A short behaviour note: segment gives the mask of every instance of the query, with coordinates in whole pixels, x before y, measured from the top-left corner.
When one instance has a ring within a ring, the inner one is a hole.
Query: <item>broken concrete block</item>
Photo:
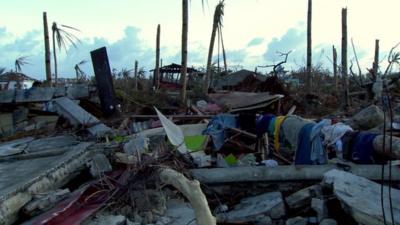
[[[312,186],[311,186],[296,192],[290,195],[285,199],[287,204],[290,209],[298,209],[306,206],[311,204],[311,199],[321,194],[321,186],[319,185],[314,185]]]
[[[114,131],[109,127],[102,123],[99,123],[87,129],[91,135],[98,138],[102,137],[111,136],[114,134]]]
[[[0,91],[0,103],[11,103],[13,102],[15,98],[16,91],[15,89],[13,90],[6,90]]]
[[[66,94],[68,98],[74,99],[85,98],[89,96],[89,88],[87,84],[76,84],[76,85],[68,87],[66,91]]]
[[[306,225],[308,224],[308,220],[306,218],[300,217],[293,217],[295,218],[291,218],[286,221],[285,225]]]
[[[320,223],[319,225],[337,225],[337,224],[336,220],[332,219],[330,219],[326,218],[328,219],[323,219]]]
[[[136,156],[140,155],[148,150],[149,146],[149,138],[145,138],[143,135],[139,134],[132,139],[128,141],[128,142],[124,144],[123,149],[125,153]]]
[[[30,202],[23,207],[22,210],[25,215],[32,216],[36,215],[49,209],[54,206],[59,202],[62,200],[67,198],[71,194],[69,190],[70,189],[62,189],[64,190],[59,190],[50,192],[45,194],[45,195],[39,197]]]
[[[13,114],[11,113],[3,113],[5,114],[0,114],[0,136],[8,136],[13,134],[15,129],[14,128]]]
[[[328,210],[327,205],[325,200],[323,200],[316,198],[312,198],[311,204],[311,208],[315,211],[317,212],[318,222],[322,221],[323,219],[328,217]]]
[[[371,129],[383,123],[384,121],[383,111],[377,106],[376,105],[372,105],[362,110],[352,117],[350,123],[353,129],[357,129],[366,130]]]
[[[77,126],[79,125],[88,126],[100,123],[100,121],[95,117],[91,114],[86,111],[73,101],[70,99],[66,97],[62,97],[53,100],[53,103],[58,114],[61,115],[67,119],[72,125]]]
[[[16,154],[20,153],[24,151],[28,145],[28,143],[34,140],[32,137],[28,137],[28,138],[19,139],[7,142],[1,143],[0,146],[0,156],[7,156]]]
[[[49,130],[54,130],[56,126],[57,122],[59,118],[59,116],[37,116],[33,118],[32,119],[35,124],[35,129],[41,129],[45,128]]]
[[[188,204],[181,200],[175,199],[169,199],[167,203],[167,210],[165,216],[166,216],[172,219],[172,222],[169,224],[180,225],[186,225],[192,223],[196,220],[195,215],[193,210],[190,206],[190,204]]]
[[[331,186],[335,195],[341,201],[343,209],[356,220],[359,224],[370,225],[384,224],[382,211],[380,201],[381,203],[381,185],[365,178],[354,175],[350,173],[333,169],[324,174],[323,184]],[[392,196],[400,196],[400,190],[393,188],[391,189],[393,212],[394,210],[394,224],[400,224],[400,199]],[[384,187],[383,195],[385,212],[390,212],[388,187]],[[391,221],[390,213],[385,213],[386,221]]]
[[[16,90],[15,101],[17,103],[40,102],[45,102],[50,101],[53,97],[55,90],[56,89],[50,88],[31,88],[33,89],[28,89]]]
[[[190,154],[193,159],[193,162],[196,164],[198,168],[208,167],[212,165],[212,162],[211,155],[207,155],[203,152],[205,151],[200,151],[191,153]]]
[[[90,224],[95,225],[125,225],[126,223],[126,217],[121,215],[101,215]]]
[[[271,225],[273,224],[272,219],[268,216],[262,215],[258,215],[260,216],[256,216],[255,219],[254,224],[257,225]]]
[[[99,154],[95,154],[92,158],[91,161],[88,162],[90,169],[90,173],[95,177],[99,177],[105,172],[107,172],[112,171],[112,167],[108,159],[104,154],[98,153]]]
[[[20,108],[16,110],[13,113],[13,117],[14,123],[19,123],[23,121],[27,120],[28,115],[29,111],[27,108]]]
[[[264,215],[271,216],[271,218],[276,219],[281,217],[285,215],[285,209],[281,192],[271,192],[264,194],[243,199],[230,211],[225,213],[217,214],[217,222],[224,222],[228,223],[236,221],[249,222],[253,222],[256,216],[260,215]]]

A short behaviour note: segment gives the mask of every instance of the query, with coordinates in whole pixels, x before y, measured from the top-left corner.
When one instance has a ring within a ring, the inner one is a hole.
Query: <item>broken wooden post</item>
[[[379,41],[377,38],[375,41],[375,52],[373,66],[373,73],[372,75],[374,80],[376,79],[378,75],[379,63]]]
[[[98,49],[91,52],[91,56],[95,75],[96,79],[96,83],[103,112],[106,116],[112,115],[115,111],[116,106],[114,98],[114,90],[111,70],[110,67],[106,48],[104,47]]]
[[[183,175],[174,170],[166,168],[159,171],[159,175],[162,182],[173,186],[177,189],[189,200],[194,211],[196,216],[196,225],[216,225],[216,218],[212,215],[208,205],[207,199],[202,191],[200,187],[200,183],[196,180],[189,180]]]

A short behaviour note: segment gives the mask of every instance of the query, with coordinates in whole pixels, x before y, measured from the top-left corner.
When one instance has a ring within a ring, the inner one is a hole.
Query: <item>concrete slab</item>
[[[67,119],[68,119],[71,124],[75,126],[81,125],[88,126],[100,123],[100,121],[94,116],[86,111],[73,101],[70,99],[66,97],[59,97],[61,98],[54,99],[53,102],[55,109],[59,115],[61,115]]]
[[[66,91],[66,96],[72,99],[74,99],[85,98],[89,96],[89,89],[88,85],[84,84],[78,84],[67,88]]]
[[[18,90],[16,91],[15,102],[19,103],[32,102],[44,102],[49,101],[53,98],[55,90],[54,88],[37,88],[33,89],[28,89]]]
[[[0,91],[0,103],[12,103],[14,101],[16,93],[16,90],[2,90],[4,91]]]

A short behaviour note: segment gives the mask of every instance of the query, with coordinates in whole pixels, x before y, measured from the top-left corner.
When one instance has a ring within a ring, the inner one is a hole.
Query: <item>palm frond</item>
[[[0,67],[0,75],[2,75],[6,70],[6,68],[4,67]]]
[[[77,36],[70,32],[61,28],[65,28],[80,32],[80,30],[76,28],[70,26],[64,25],[57,26],[57,23],[54,22],[52,26],[52,30],[55,36],[56,42],[57,42],[57,46],[60,52],[64,47],[65,52],[67,49],[67,45],[71,45],[75,48],[77,48],[76,42],[80,43],[80,39]]]
[[[29,64],[30,64],[28,60],[28,57],[30,56],[20,56],[22,57],[18,57],[15,61],[15,72],[20,72],[22,70],[22,66]]]

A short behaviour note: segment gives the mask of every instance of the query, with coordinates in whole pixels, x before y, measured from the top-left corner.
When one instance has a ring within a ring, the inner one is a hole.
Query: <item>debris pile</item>
[[[299,224],[366,224],[400,224],[400,203],[399,199],[400,169],[398,160],[400,155],[399,121],[387,119],[387,111],[378,105],[369,105],[352,116],[342,117],[333,115],[320,118],[304,117],[295,114],[296,106],[282,107],[285,95],[262,92],[216,92],[205,98],[193,98],[186,107],[158,108],[134,103],[143,114],[130,114],[117,106],[125,101],[137,102],[120,93],[115,98],[107,80],[101,80],[98,86],[73,86],[66,88],[35,88],[31,90],[0,91],[0,103],[8,107],[2,107],[0,115],[1,137],[3,141],[0,145],[0,224],[94,224],[138,225],[195,224],[201,225],[224,224],[288,225]]]

